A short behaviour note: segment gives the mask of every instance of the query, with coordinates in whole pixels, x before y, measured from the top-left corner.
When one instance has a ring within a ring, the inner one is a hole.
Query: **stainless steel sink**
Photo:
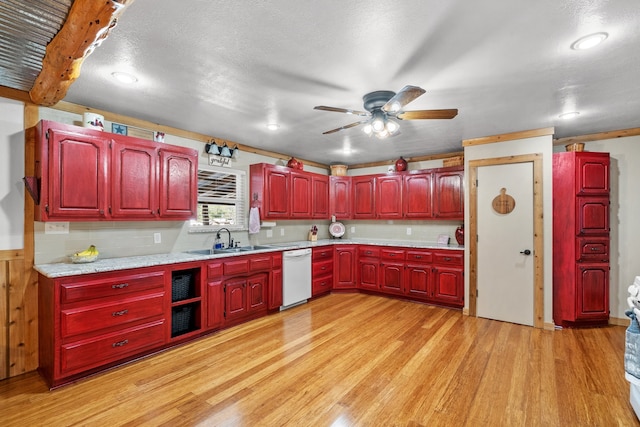
[[[186,253],[198,255],[225,254],[235,253],[242,252],[246,252],[265,249],[272,249],[274,246],[266,245],[253,245],[251,246],[246,246],[230,248],[218,249],[204,249],[192,250],[186,251]]]
[[[189,254],[202,255],[210,255],[216,253],[214,250],[210,249],[201,249],[197,250],[190,250],[185,252]]]

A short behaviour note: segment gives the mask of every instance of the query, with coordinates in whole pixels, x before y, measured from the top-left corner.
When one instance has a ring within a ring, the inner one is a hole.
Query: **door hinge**
[[[478,179],[476,179],[475,182],[476,187],[478,187]]]
[[[479,295],[479,291],[480,290],[476,289],[476,299]]]
[[[50,138],[50,130],[47,130],[45,136],[46,134],[46,139],[49,140]]]
[[[48,214],[49,210],[49,206],[47,205],[45,205],[45,212],[47,212]]]

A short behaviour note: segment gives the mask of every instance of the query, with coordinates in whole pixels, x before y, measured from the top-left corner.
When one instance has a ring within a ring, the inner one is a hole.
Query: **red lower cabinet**
[[[361,246],[358,250],[358,289],[366,290],[379,291],[380,289],[379,264],[379,256],[380,252],[379,248],[371,246]]]
[[[335,250],[333,284],[333,288],[339,290],[346,290],[355,289],[357,285],[356,273],[357,269],[357,263],[356,246],[350,245],[338,245]]]

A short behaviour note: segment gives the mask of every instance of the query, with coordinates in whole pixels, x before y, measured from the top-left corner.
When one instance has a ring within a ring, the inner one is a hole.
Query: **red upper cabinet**
[[[197,158],[193,157],[191,150],[178,147],[167,147],[159,149],[160,163],[160,177],[159,181],[160,197],[160,207],[159,214],[161,218],[193,218],[196,216],[197,202]]]
[[[330,176],[330,189],[329,187],[330,200],[329,215],[335,215],[338,220],[352,218],[352,207],[351,209],[352,194],[351,187],[352,189],[351,177],[345,176]]]
[[[58,125],[50,122],[42,121],[37,128],[36,172],[41,182],[40,195],[40,208],[36,212],[36,220],[43,221],[70,220],[72,221],[105,219],[108,215],[109,188],[108,183],[109,146],[112,140],[108,135],[98,131],[82,132],[83,128],[67,125]]]
[[[327,219],[330,217],[329,208],[329,176],[314,174],[311,176],[312,182],[312,218]]]
[[[365,176],[357,176],[352,178],[353,201],[352,199],[353,217],[355,219],[373,219],[376,217],[375,194],[375,175],[367,175]]]
[[[291,207],[290,218],[311,218],[312,214],[312,188],[311,177],[308,173],[300,172],[292,170],[290,173],[290,181],[291,193],[290,197]]]
[[[576,166],[575,170],[576,176],[576,185],[577,195],[608,195],[610,190],[609,177],[609,161],[604,161],[602,153],[594,153],[582,152],[575,158]]]
[[[163,219],[184,220],[195,217],[197,202],[197,150],[169,145],[48,121],[41,121],[37,127],[36,172],[41,184],[40,209],[36,210],[36,220],[45,221],[145,220]]]
[[[157,215],[158,203],[158,176],[157,159],[158,155],[156,147],[147,143],[136,141],[128,144],[118,140],[112,145],[111,180],[111,192],[112,196],[111,215],[115,217],[131,218],[135,217],[144,218],[152,218]]]
[[[422,219],[427,218],[431,218],[433,214],[432,203],[432,184],[433,174],[430,172],[419,172],[405,175],[403,181],[403,212],[405,218],[417,218]]]
[[[389,174],[375,177],[375,204],[377,211],[377,217],[383,219],[401,219],[403,216],[403,205],[402,201],[403,197],[403,176],[400,174]]]
[[[434,208],[433,213],[435,218],[442,219],[453,219],[460,220],[464,218],[464,170],[460,167],[453,167],[451,168],[445,168],[437,169],[434,173],[434,185],[433,196]]]

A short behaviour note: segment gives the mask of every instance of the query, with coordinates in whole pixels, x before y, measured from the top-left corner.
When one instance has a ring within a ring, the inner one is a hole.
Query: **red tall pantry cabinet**
[[[609,153],[579,152],[563,152],[553,154],[553,316],[555,325],[573,327],[607,325],[609,317],[609,233],[610,229],[609,176]]]

